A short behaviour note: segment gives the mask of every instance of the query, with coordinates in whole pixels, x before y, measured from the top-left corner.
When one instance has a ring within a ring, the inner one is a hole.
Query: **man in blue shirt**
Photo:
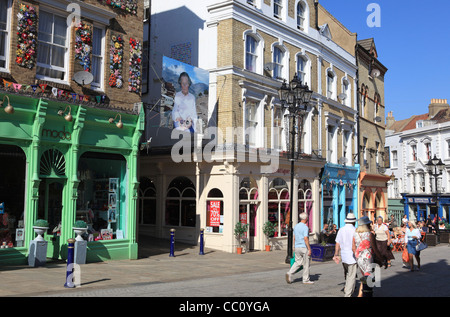
[[[300,222],[294,228],[294,245],[295,263],[291,266],[290,270],[286,274],[286,280],[288,284],[292,284],[292,275],[296,273],[299,268],[303,265],[303,276],[302,280],[303,284],[314,284],[314,282],[310,281],[309,270],[311,259],[311,248],[309,242],[309,229],[306,224],[308,220],[308,217],[306,213],[300,213]]]

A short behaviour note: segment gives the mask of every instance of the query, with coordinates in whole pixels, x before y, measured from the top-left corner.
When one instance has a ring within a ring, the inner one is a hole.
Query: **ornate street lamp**
[[[310,102],[313,92],[309,88],[307,84],[303,84],[296,74],[288,86],[285,80],[279,90],[279,98],[284,108],[289,111],[289,116],[292,120],[292,124],[290,130],[291,137],[290,148],[291,176],[290,203],[290,211],[288,233],[288,248],[287,252],[286,263],[290,263],[290,260],[293,254],[293,229],[292,220],[294,184],[294,171],[295,153],[296,117],[299,116],[302,120],[301,125],[303,121],[303,118],[307,112],[309,102]]]
[[[430,175],[434,177],[435,181],[435,193],[434,193],[436,201],[436,209],[435,228],[438,242],[440,241],[439,220],[439,200],[438,181],[438,177],[442,175],[444,170],[445,166],[441,159],[438,159],[435,154],[432,159],[430,159],[426,166]]]

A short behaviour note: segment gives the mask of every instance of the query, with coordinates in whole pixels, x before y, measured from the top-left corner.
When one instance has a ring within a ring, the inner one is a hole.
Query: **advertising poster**
[[[145,108],[146,114],[146,123],[145,140],[151,139],[151,146],[157,148],[162,148],[171,147],[179,141],[178,137],[172,138],[173,134],[177,136],[187,134],[186,139],[201,135],[205,129],[208,123],[209,78],[209,71],[163,56],[162,63],[161,73],[157,74],[161,87],[160,91],[157,96],[152,96],[154,103]]]
[[[220,201],[211,201],[209,202],[210,218],[210,226],[213,227],[219,227],[220,225]]]
[[[204,122],[206,122],[208,110],[209,84],[209,72],[173,59],[163,56],[162,77],[165,83],[162,90],[161,119],[160,126],[187,132],[193,133],[202,131]]]

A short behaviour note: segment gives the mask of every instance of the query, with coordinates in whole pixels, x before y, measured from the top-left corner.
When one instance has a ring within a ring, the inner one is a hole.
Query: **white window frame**
[[[426,142],[425,144],[424,142],[425,150],[425,157],[427,161],[431,159],[432,157],[432,149],[431,142]]]
[[[273,106],[272,111],[272,148],[282,152],[287,150],[286,138],[285,134],[287,128],[286,123],[287,112],[280,103]],[[275,117],[278,112],[282,117]],[[276,135],[276,130],[278,130]],[[279,121],[278,123],[275,121]]]
[[[64,58],[64,66],[63,68],[45,64],[36,61],[36,66],[53,70],[64,72],[64,79],[62,80],[55,78],[50,77],[36,73],[36,78],[48,81],[64,84],[68,84],[69,60],[69,51],[70,53],[69,45],[71,37],[71,31],[72,27],[66,27],[66,39],[64,47],[65,51]],[[54,16],[58,16],[62,18],[67,19],[68,14],[62,13],[61,11],[41,5],[39,12],[40,16],[43,11]],[[39,30],[37,30],[38,36],[38,45],[37,54],[39,54],[39,42],[43,42],[39,40]],[[54,22],[51,36],[54,37]],[[50,43],[44,42],[50,45],[55,45],[54,43]],[[61,46],[56,44],[56,46],[62,47]]]
[[[105,27],[102,25],[94,23],[93,26],[92,32],[92,36],[94,36],[94,28],[100,29],[102,33],[101,46],[101,54],[99,55],[94,55],[94,51],[92,47],[92,55],[91,62],[93,65],[94,57],[100,58],[101,60],[100,73],[100,82],[98,83],[93,81],[91,84],[91,89],[95,90],[104,91],[104,83],[105,59],[106,54],[105,51],[106,44],[105,46],[106,32]],[[94,42],[92,39],[92,43]]]
[[[392,152],[391,150],[392,158],[392,166],[393,168],[397,168],[398,166],[398,152],[397,150],[393,150]]]
[[[415,144],[411,144],[410,148],[411,152],[411,160],[412,162],[416,162],[417,160],[417,145]]]
[[[256,66],[254,71],[253,72],[261,75],[263,74],[264,64],[263,66],[264,60],[263,56],[264,48],[264,41],[262,37],[258,34],[255,28],[253,29],[247,30],[243,33],[244,57],[243,55],[244,61],[244,63],[243,68],[246,70],[252,72],[246,68],[247,58],[247,36],[251,36],[252,38],[256,40]]]
[[[328,125],[326,130],[327,136],[327,161],[331,163],[337,163],[337,140],[336,136],[337,132],[337,127],[332,125]],[[331,128],[332,132],[329,132]]]
[[[272,50],[271,48],[272,56],[272,61],[273,65],[272,78],[281,81],[285,79],[288,80],[289,76],[289,53],[286,46],[281,42],[276,42],[272,44]],[[279,50],[281,54],[281,59],[278,63],[275,60],[276,55],[275,54],[277,50]],[[276,72],[277,67],[281,67],[281,69],[279,73]]]
[[[10,54],[10,48],[11,26],[11,18],[10,20],[12,8],[11,0],[6,0],[6,8],[7,6],[6,15],[6,29],[0,32],[6,33],[5,34],[5,56],[0,56],[0,59],[5,61],[5,63],[4,67],[0,67],[0,71],[9,73],[10,59],[11,61]]]
[[[343,92],[346,96],[346,99],[345,99],[343,104],[347,106],[347,107],[351,107],[351,99],[352,97],[351,92],[352,94],[351,86],[350,82],[347,76],[346,76],[342,78],[342,94]],[[346,89],[344,88],[347,87]]]
[[[284,12],[283,1],[285,0],[273,0],[273,16],[278,19],[283,20],[283,10]],[[278,11],[278,13],[275,12]]]
[[[326,93],[327,93],[326,97],[333,100],[336,100],[337,96],[336,95],[336,86],[337,82],[336,78],[336,74],[330,67],[326,72],[326,87],[327,85]],[[330,84],[330,76],[328,75],[332,75],[332,80]]]
[[[305,19],[306,13],[305,3],[301,1],[298,1],[296,7],[296,20],[297,28],[301,30],[302,30],[305,28],[305,24],[306,18]],[[300,12],[299,8],[301,8],[301,10]],[[300,23],[299,21],[300,19]],[[301,11],[301,14],[300,13]]]
[[[245,69],[249,71],[256,72],[258,67],[257,68],[258,60],[258,41],[252,34],[248,34],[246,35],[245,44],[245,66],[244,64]],[[254,47],[254,51],[248,50],[248,44],[250,40],[254,42],[255,46]],[[254,69],[251,69],[248,67],[249,63],[249,58],[250,58],[252,59],[251,63],[252,67],[254,64]]]
[[[258,99],[247,96],[244,103],[244,123],[243,121],[244,127],[243,139],[244,144],[250,148],[258,148],[263,146],[263,135],[261,131],[264,121],[261,117],[264,115],[263,110],[262,100],[258,100]],[[249,116],[250,105],[254,105],[254,113]]]
[[[303,52],[301,52],[296,55],[295,63],[296,61],[296,70],[297,74],[302,82],[303,83],[309,84],[308,85],[310,89],[311,87],[311,63],[309,58],[307,54]],[[300,69],[300,65],[299,61],[300,59],[302,60],[303,68],[303,70]]]

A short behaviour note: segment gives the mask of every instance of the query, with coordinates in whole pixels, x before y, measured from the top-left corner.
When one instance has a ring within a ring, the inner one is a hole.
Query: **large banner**
[[[208,112],[209,80],[209,72],[173,59],[163,56],[162,77],[164,84],[162,88],[161,104],[160,111],[161,115],[160,120],[160,126],[172,129],[194,133],[201,133],[206,124]]]

